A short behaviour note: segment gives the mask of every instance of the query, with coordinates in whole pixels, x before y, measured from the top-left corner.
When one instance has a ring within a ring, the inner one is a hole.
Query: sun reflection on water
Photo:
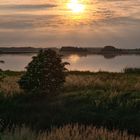
[[[77,63],[79,61],[80,57],[78,55],[74,54],[72,55],[70,55],[68,59],[69,61],[73,63]]]

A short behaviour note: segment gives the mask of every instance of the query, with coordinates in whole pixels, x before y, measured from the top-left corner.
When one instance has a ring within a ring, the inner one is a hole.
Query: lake
[[[63,57],[63,61],[66,61],[70,63],[70,67],[69,65],[68,68],[70,70],[91,71],[96,71],[94,72],[100,71],[119,72],[121,72],[124,68],[129,67],[135,67],[140,68],[140,55],[125,55],[108,57],[100,55],[86,55],[72,54],[68,54],[70,55],[66,55]],[[0,63],[0,68],[4,70],[11,70],[18,71],[25,70],[25,68],[30,61],[32,60],[32,56],[36,55],[34,54],[4,54],[0,55],[0,60],[4,60],[6,62],[4,63]]]

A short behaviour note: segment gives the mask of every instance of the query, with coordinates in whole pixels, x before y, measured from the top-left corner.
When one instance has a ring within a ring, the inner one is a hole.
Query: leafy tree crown
[[[52,92],[56,92],[61,89],[62,86],[65,81],[66,71],[68,70],[64,67],[69,63],[63,62],[62,61],[62,57],[54,51],[50,49],[46,50],[41,50],[38,54],[38,55],[33,57],[32,61],[30,62],[26,68],[27,71],[26,72],[21,78],[19,82],[20,87],[26,91],[30,92],[34,91],[41,92],[45,92],[47,93]]]

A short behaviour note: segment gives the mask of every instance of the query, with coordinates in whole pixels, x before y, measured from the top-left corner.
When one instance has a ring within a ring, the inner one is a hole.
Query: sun
[[[84,12],[85,8],[85,5],[81,3],[80,4],[78,0],[71,0],[67,5],[68,9],[69,9],[74,13],[80,13]]]

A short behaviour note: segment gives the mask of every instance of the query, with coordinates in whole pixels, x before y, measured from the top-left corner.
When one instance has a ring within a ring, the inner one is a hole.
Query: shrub
[[[132,73],[136,74],[140,74],[140,68],[125,68],[124,71],[124,73],[131,74]]]
[[[33,57],[33,59],[28,65],[26,68],[27,70],[25,74],[23,75],[19,81],[19,84],[21,88],[28,92],[35,92],[46,93],[55,92],[59,91],[65,81],[66,71],[68,70],[64,67],[69,63],[63,62],[62,63],[61,55],[58,54],[54,51],[50,49],[46,50],[41,50],[38,54],[37,56]]]
[[[5,76],[3,71],[0,69],[0,81],[2,81]]]

